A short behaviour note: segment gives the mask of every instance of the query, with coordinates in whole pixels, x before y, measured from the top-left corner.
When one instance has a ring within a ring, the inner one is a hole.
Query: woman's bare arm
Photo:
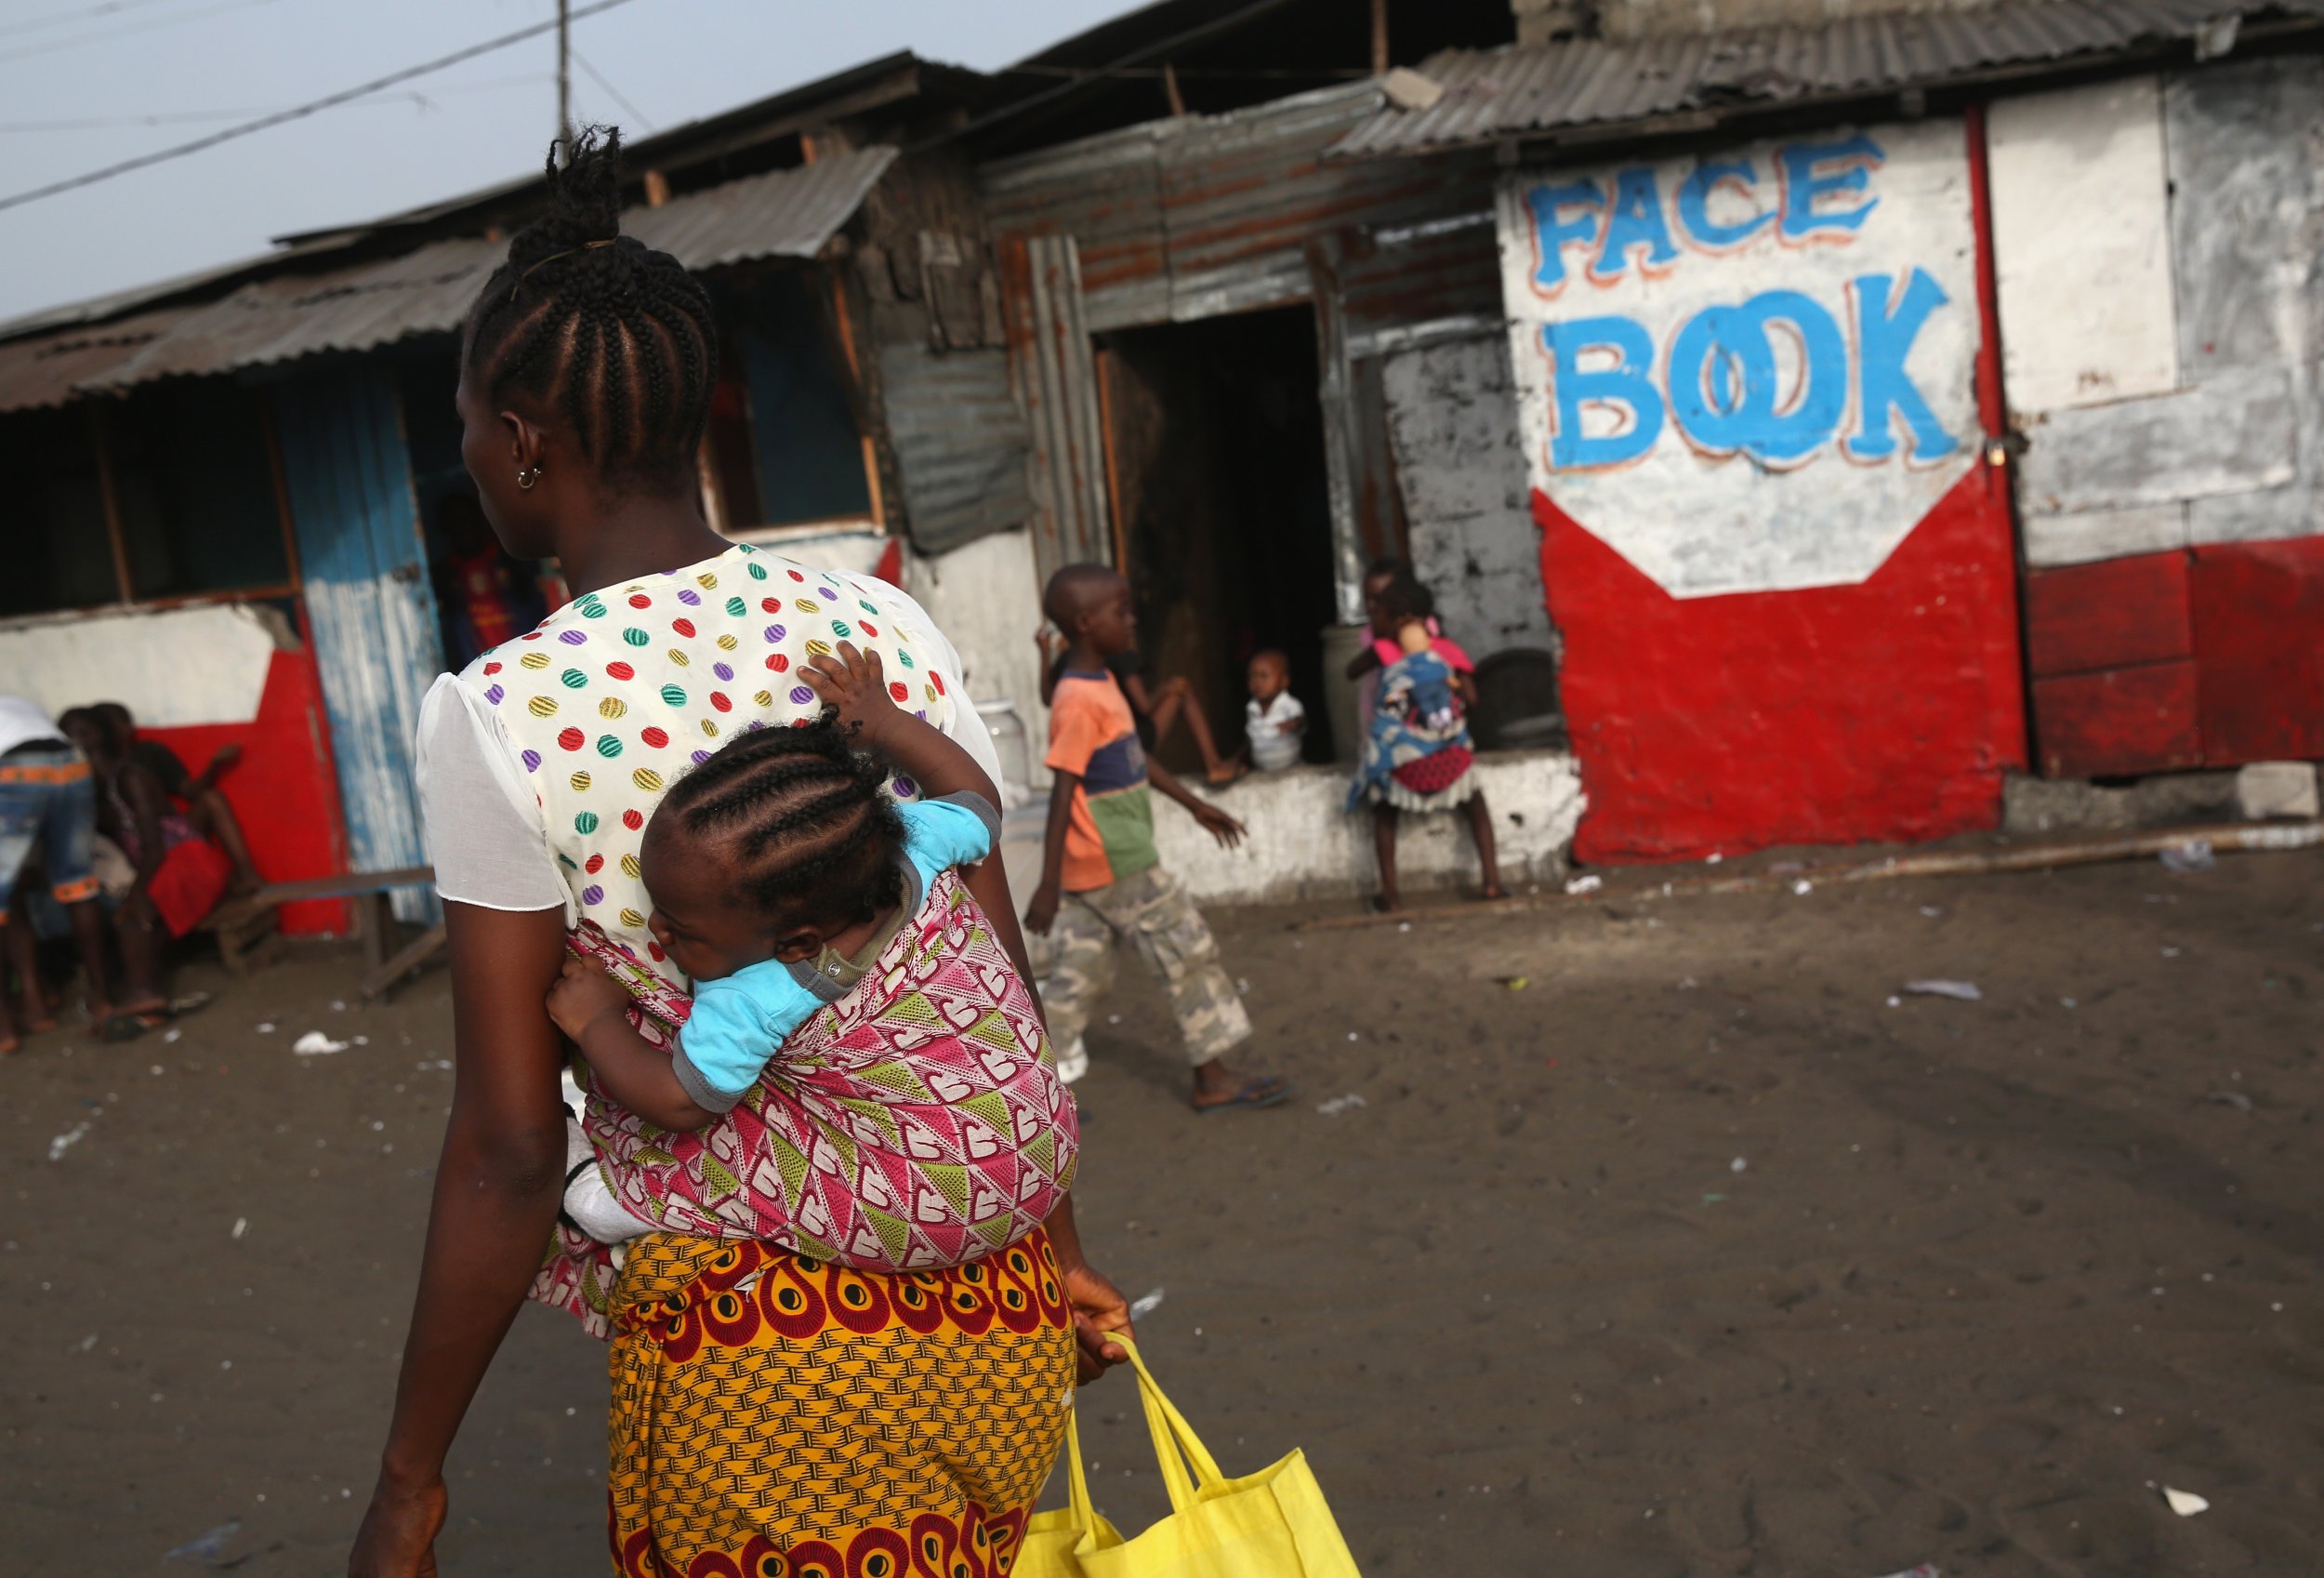
[[[537,1269],[560,1201],[565,1148],[565,1114],[558,1097],[562,1042],[544,1006],[564,958],[562,914],[556,909],[510,913],[454,902],[445,905],[457,1057],[454,1100],[437,1173],[420,1280],[380,1474],[350,1563],[353,1578],[403,1578],[433,1572],[432,1542],[444,1518],[443,1461],[463,1417]]]

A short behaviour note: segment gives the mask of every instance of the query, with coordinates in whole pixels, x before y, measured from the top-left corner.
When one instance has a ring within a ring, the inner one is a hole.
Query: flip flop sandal
[[[114,1014],[104,1020],[99,1031],[100,1039],[107,1043],[123,1043],[138,1039],[150,1028],[144,1016],[133,1014]]]
[[[165,1011],[168,1016],[175,1017],[195,1013],[208,1006],[214,1000],[213,994],[205,991],[195,991],[171,999]]]
[[[1283,1078],[1271,1076],[1248,1079],[1234,1095],[1222,1101],[1195,1105],[1194,1109],[1198,1115],[1232,1108],[1264,1108],[1278,1105],[1288,1099],[1291,1088]]]

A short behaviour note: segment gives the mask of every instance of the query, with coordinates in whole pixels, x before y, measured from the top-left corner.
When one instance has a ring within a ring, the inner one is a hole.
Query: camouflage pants
[[[1157,866],[1098,889],[1064,895],[1052,933],[1056,961],[1042,991],[1051,1043],[1063,1052],[1081,1038],[1093,1007],[1112,985],[1116,941],[1127,938],[1165,986],[1191,1062],[1199,1067],[1248,1039],[1252,1028],[1235,986],[1221,965],[1215,939],[1196,907],[1169,874]]]

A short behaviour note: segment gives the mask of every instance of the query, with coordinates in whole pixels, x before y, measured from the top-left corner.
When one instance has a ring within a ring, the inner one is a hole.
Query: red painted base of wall
[[[231,742],[243,746],[243,758],[219,785],[237,816],[260,874],[270,882],[288,882],[345,871],[345,844],[319,680],[310,653],[276,653],[272,657],[257,718],[248,723],[140,729],[140,733],[171,747],[192,773],[199,774],[220,748]],[[342,899],[286,905],[281,914],[282,930],[293,935],[345,935],[350,928],[350,906]]]
[[[1589,802],[1575,853],[1592,863],[1684,858],[1784,844],[1925,840],[1999,824],[2003,771],[2024,764],[2026,735],[2009,518],[1998,480],[1981,464],[1937,504],[1872,578],[1853,587],[1675,600],[1537,491],[1533,497],[1551,612],[1566,643],[1562,693]]]
[[[2202,766],[2227,768],[2256,761],[2324,758],[2324,536],[2287,541],[2210,545],[2032,573],[2027,591],[2036,730],[2043,773],[2054,776],[2133,776]]]
[[[2190,595],[2198,675],[2198,707],[2205,762],[2218,768],[2265,760],[2324,759],[2324,536],[2286,541],[2209,546],[2195,549]]]

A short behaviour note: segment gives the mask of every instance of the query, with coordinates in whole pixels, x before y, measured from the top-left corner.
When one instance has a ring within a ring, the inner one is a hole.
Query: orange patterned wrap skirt
[[[754,1242],[652,1234],[631,1244],[611,1303],[610,1533],[615,1571],[628,1578],[1007,1578],[1032,1507],[1063,1443],[1075,1379],[1075,1342],[1060,1274],[1046,1233],[1040,1232],[958,1269],[894,1276],[866,1275]]]

